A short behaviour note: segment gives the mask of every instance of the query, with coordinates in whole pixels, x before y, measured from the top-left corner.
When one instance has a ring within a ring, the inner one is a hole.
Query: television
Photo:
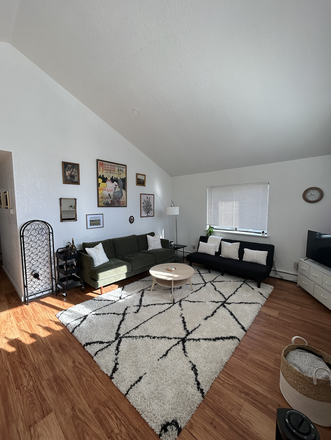
[[[330,268],[331,268],[331,234],[326,234],[309,230],[308,231],[307,238],[306,257]]]

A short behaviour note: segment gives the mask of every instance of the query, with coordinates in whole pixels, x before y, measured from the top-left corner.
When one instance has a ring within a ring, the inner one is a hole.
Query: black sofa
[[[241,277],[247,279],[257,280],[257,286],[260,287],[261,281],[268,277],[272,269],[274,257],[274,245],[236,240],[226,239],[222,239],[220,245],[219,251],[214,255],[198,252],[188,254],[186,258],[192,267],[192,263],[200,264],[210,269],[220,271],[222,275],[225,273]],[[260,251],[267,251],[268,253],[266,261],[266,265],[244,261],[242,260],[244,252],[244,248]],[[230,243],[240,242],[239,251],[239,260],[220,257],[222,242],[224,241]],[[198,242],[208,242],[208,238],[205,236],[201,236]]]

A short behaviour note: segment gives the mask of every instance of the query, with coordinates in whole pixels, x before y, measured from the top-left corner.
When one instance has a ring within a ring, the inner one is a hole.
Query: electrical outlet
[[[191,245],[192,249],[196,249],[194,248],[196,247],[194,243]]]
[[[294,269],[297,270],[298,270],[298,262],[294,262]]]

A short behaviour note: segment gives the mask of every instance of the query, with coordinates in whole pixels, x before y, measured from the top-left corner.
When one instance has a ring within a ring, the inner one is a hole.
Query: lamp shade
[[[166,215],[178,215],[179,213],[179,207],[173,206],[169,206],[171,207],[166,207]]]

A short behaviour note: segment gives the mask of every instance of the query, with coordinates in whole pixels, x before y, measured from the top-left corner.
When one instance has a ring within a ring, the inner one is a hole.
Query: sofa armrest
[[[94,261],[92,257],[88,254],[86,252],[80,251],[80,258],[81,272],[81,276],[86,283],[91,284],[91,272],[93,268],[94,270]]]
[[[170,241],[167,239],[161,238],[161,242],[162,248],[170,248]]]

